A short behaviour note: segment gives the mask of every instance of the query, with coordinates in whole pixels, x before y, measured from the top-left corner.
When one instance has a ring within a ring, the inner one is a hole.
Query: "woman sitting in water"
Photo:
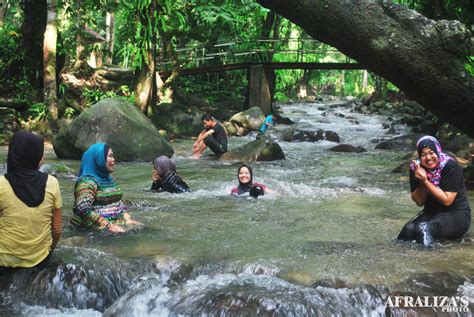
[[[190,190],[188,186],[184,180],[176,173],[176,165],[172,160],[165,156],[159,156],[153,161],[152,182],[151,190],[158,191],[158,190],[165,191],[172,193],[178,193],[189,192]]]
[[[31,133],[23,131],[15,134],[11,140],[9,146],[7,162],[7,173],[0,177],[0,267],[32,267],[46,262],[60,238],[62,221],[61,211],[62,203],[59,184],[56,178],[43,173],[38,170],[43,158],[44,144],[42,138]]]
[[[106,144],[96,143],[89,147],[82,157],[81,166],[75,189],[75,200],[73,210],[74,214],[71,218],[71,225],[75,227],[90,228],[118,233],[126,231],[123,225],[134,224],[142,224],[132,219],[122,201],[123,194],[121,190],[114,180],[110,175],[115,169],[115,161],[113,151]]]
[[[434,239],[456,239],[462,237],[469,228],[471,220],[471,213],[465,190],[462,168],[449,156],[441,151],[441,147],[436,138],[429,136],[424,136],[417,141],[417,149],[419,160],[413,161],[410,167],[410,177],[411,199],[419,206],[424,206],[423,210],[413,219],[404,226],[397,239],[408,241],[414,240],[427,246],[431,245]]]
[[[239,167],[237,175],[239,183],[239,185],[231,190],[231,195],[243,195],[247,193],[252,197],[256,198],[261,195],[264,195],[265,192],[271,192],[268,187],[262,184],[253,181],[253,172],[251,167],[247,165],[243,164]]]

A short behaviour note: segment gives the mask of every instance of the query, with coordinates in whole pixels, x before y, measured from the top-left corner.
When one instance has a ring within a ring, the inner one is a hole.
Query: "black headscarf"
[[[240,170],[244,167],[246,167],[249,171],[250,175],[250,179],[248,183],[241,183],[241,181],[240,180],[238,176],[239,183],[238,188],[237,186],[238,192],[239,196],[240,195],[250,191],[253,185],[253,172],[251,167],[245,164],[242,164],[239,168],[236,175],[239,176]]]
[[[37,207],[43,202],[45,195],[45,191],[48,175],[39,171],[39,165],[44,153],[44,144],[42,138],[29,132],[22,131],[15,134],[11,140],[9,146],[7,162],[7,172],[5,176],[12,188],[16,196],[29,207]]]

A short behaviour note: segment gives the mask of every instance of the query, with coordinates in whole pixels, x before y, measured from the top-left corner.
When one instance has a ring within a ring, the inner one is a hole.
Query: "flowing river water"
[[[118,163],[114,174],[134,217],[145,224],[145,228],[117,236],[69,229],[67,224],[72,211],[74,178],[59,178],[63,200],[64,234],[50,267],[40,270],[23,270],[0,282],[0,315],[41,316],[176,316],[180,315],[239,316],[263,315],[268,316],[384,316],[387,297],[396,294],[427,296],[467,296],[470,301],[470,316],[474,307],[474,248],[472,227],[463,241],[443,242],[430,249],[394,241],[400,230],[420,209],[409,199],[408,175],[390,172],[403,161],[406,152],[374,149],[376,139],[390,137],[382,127],[385,117],[353,113],[350,108],[331,108],[329,104],[308,103],[281,106],[284,115],[295,121],[338,133],[342,143],[362,146],[369,151],[362,154],[329,152],[336,143],[326,141],[312,142],[279,142],[287,160],[254,163],[254,180],[267,185],[274,192],[258,199],[230,197],[229,192],[236,184],[236,170],[240,163],[190,159],[193,140],[180,140],[173,143],[178,172],[190,185],[193,193],[175,194],[150,192],[151,178],[151,162]],[[50,149],[47,153],[47,162],[64,164],[78,171],[79,161],[57,159]],[[250,142],[252,137],[229,137],[229,149]],[[399,135],[409,132],[405,126],[395,126]],[[0,151],[0,161],[6,162],[6,148]],[[468,193],[470,204],[474,207],[474,194]]]

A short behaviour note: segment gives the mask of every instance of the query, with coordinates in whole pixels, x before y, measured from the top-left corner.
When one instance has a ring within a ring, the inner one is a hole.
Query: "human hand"
[[[112,232],[113,233],[123,233],[127,231],[121,226],[113,224],[111,224],[108,229],[108,231]]]
[[[425,182],[427,180],[427,176],[426,171],[420,164],[416,164],[415,173],[415,178],[419,180],[421,182]]]

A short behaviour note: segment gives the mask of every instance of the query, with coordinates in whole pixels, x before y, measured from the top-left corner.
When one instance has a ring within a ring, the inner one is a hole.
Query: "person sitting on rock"
[[[201,119],[203,123],[204,129],[199,135],[196,141],[193,146],[193,152],[194,158],[198,159],[202,154],[205,150],[208,146],[214,154],[219,155],[224,154],[227,150],[227,137],[226,132],[222,125],[218,122],[209,114],[204,114]]]
[[[176,172],[176,166],[174,162],[169,158],[165,156],[159,156],[153,161],[153,165],[152,178],[153,182],[150,190],[159,191],[164,191],[172,193],[177,193],[190,192],[189,186],[186,183]]]
[[[269,188],[262,184],[253,181],[253,172],[251,167],[243,163],[239,168],[237,173],[239,185],[231,190],[231,195],[244,195],[248,193],[251,197],[257,198],[259,196],[263,196],[267,192],[271,192]]]
[[[4,176],[0,176],[0,268],[27,268],[47,264],[49,258],[60,238],[62,223],[62,217],[61,213],[62,201],[58,180],[54,177],[39,171],[39,167],[44,157],[44,143],[42,138],[29,132],[22,131],[15,134],[9,144],[7,160],[7,172]]]
[[[265,133],[268,128],[273,126],[275,125],[274,121],[274,117],[273,114],[271,114],[267,116],[259,129],[260,134],[261,133]]]
[[[98,229],[99,230],[106,230],[116,233],[121,233],[126,231],[123,225],[143,225],[139,222],[133,220],[128,212],[126,207],[122,201],[123,193],[115,181],[110,175],[115,169],[115,160],[113,151],[107,144],[97,143],[89,147],[89,149],[83,154],[78,178],[75,187],[75,199],[72,216],[70,222],[73,227]]]
[[[398,240],[415,241],[429,247],[436,239],[456,239],[462,237],[470,227],[471,217],[471,212],[465,189],[462,168],[457,165],[456,161],[446,154],[442,152],[441,147],[437,139],[431,136],[424,136],[417,141],[417,149],[419,160],[413,161],[410,166],[410,179],[411,199],[419,206],[425,206],[422,211],[405,225],[398,236]]]

